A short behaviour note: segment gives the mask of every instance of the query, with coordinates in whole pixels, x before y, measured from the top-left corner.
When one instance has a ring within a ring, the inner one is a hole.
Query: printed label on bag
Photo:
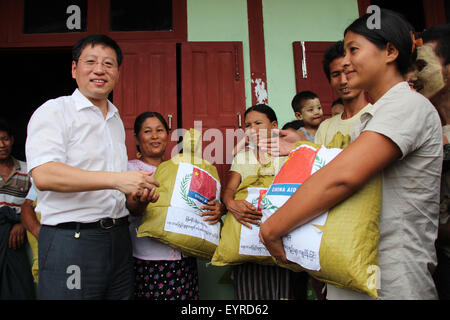
[[[317,149],[309,145],[301,145],[290,153],[288,158],[273,182],[262,202],[263,209],[262,211],[264,220],[277,211],[310,176],[329,162],[342,150],[322,148]],[[320,258],[319,253],[322,237],[322,231],[314,225],[324,226],[329,212],[326,212],[308,223],[294,230],[283,238],[283,243],[287,259],[298,264],[307,269],[316,271],[320,270]],[[297,205],[302,206],[301,202]]]
[[[260,229],[258,225],[252,225],[252,229],[249,228],[241,224],[240,242],[239,247],[239,254],[245,255],[262,256],[270,256],[269,252],[262,243],[259,238],[259,233]],[[267,188],[254,188],[250,187],[247,189],[248,195],[246,201],[250,203],[254,206],[261,210],[261,206],[263,201],[264,196],[267,192]]]
[[[187,163],[180,163],[178,167],[177,175],[172,195],[170,207],[167,212],[164,230],[196,237],[203,239],[218,245],[220,236],[220,224],[209,225],[199,214],[204,210],[200,208],[212,200],[218,200],[220,195],[220,183],[206,171],[191,164]]]

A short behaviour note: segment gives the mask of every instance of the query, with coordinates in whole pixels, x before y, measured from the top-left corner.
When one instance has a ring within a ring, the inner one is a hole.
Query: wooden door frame
[[[227,42],[212,41],[210,42],[187,42],[181,45],[213,45],[211,46],[225,44],[229,45],[230,44],[235,45],[237,50],[238,50],[237,54],[243,57],[243,51],[242,42],[233,41]],[[187,92],[183,92],[182,108],[184,112],[186,105],[186,101],[188,106],[192,106],[194,102],[193,103],[193,98],[190,93],[186,96],[183,95]],[[237,65],[235,71],[235,77],[239,77],[245,81],[244,72],[243,61]],[[190,122],[193,119],[182,116],[182,128],[191,128],[194,124]],[[244,104],[241,111],[244,112],[246,108],[245,107],[245,98],[244,100]],[[245,95],[245,83],[244,85],[244,97]],[[188,83],[184,85],[191,85]],[[182,73],[182,79],[184,77]],[[183,52],[183,48],[181,51]],[[183,71],[183,66],[182,69]],[[183,84],[183,79],[182,82]]]
[[[266,96],[268,91],[267,86],[266,66],[265,59],[265,46],[263,20],[263,13],[262,0],[247,0],[247,13],[248,17],[249,39],[250,66],[251,80],[251,89],[252,105],[259,103],[268,104],[268,96],[264,99],[256,95],[257,89],[258,84],[261,89],[264,85]]]
[[[182,119],[182,128],[186,129],[195,128],[195,120],[204,121],[201,123],[202,135],[210,129],[219,129],[222,135],[222,158],[217,162],[212,162],[216,167],[218,171],[222,185],[225,186],[228,180],[228,172],[231,165],[231,152],[230,145],[226,142],[230,138],[227,134],[228,129],[243,129],[244,113],[246,109],[245,104],[245,82],[243,62],[243,49],[242,42],[234,41],[228,41],[224,42],[187,42],[181,44],[181,76],[182,88],[181,97]],[[222,98],[221,91],[214,90],[219,88],[220,79],[217,86],[208,87],[208,79],[204,79],[203,74],[208,77],[213,77],[215,73],[211,71],[208,67],[215,69],[216,67],[220,68],[220,62],[212,59],[216,59],[223,50],[228,52],[233,49],[233,55],[234,65],[225,64],[233,69],[224,69],[232,72],[232,75],[229,74],[225,77],[235,77],[231,82],[225,82],[230,85],[229,90],[233,91],[234,100],[227,104],[228,108],[226,113],[218,111],[217,117],[210,121],[212,113],[202,112],[207,108],[215,101],[219,101],[218,109],[221,107],[220,102],[226,101]],[[205,69],[200,67],[195,75],[193,69],[195,64],[194,59],[194,54],[205,55],[206,60]],[[210,148],[210,144],[218,142],[214,137],[214,141],[210,140],[203,140],[202,145],[202,155],[206,148]],[[201,98],[195,106],[195,96]],[[193,87],[194,83],[201,86],[199,87]],[[199,110],[195,111],[196,105]],[[212,54],[207,54],[211,50]]]
[[[166,121],[169,127],[169,139],[165,155],[165,159],[170,158],[172,149],[178,144],[170,139],[174,131],[178,128],[177,123],[178,116],[177,111],[177,56],[176,43],[169,42],[141,41],[117,41],[123,50],[124,57],[128,54],[132,56],[136,56],[140,59],[145,59],[145,55],[151,54],[156,57],[160,56],[164,57],[161,64],[155,65],[162,69],[163,78],[153,79],[155,81],[159,80],[160,86],[151,85],[145,82],[153,80],[147,71],[145,79],[138,78],[138,81],[142,80],[144,85],[148,90],[142,90],[138,92],[136,87],[132,83],[131,85],[124,82],[126,76],[138,77],[140,71],[126,70],[128,60],[124,59],[124,63],[121,67],[119,81],[116,85],[115,91],[113,91],[114,99],[113,103],[117,106],[126,131],[133,131],[134,123],[136,116],[145,111],[156,111],[160,113]],[[136,151],[135,145],[127,145],[127,152],[130,159],[134,159]],[[150,67],[146,70],[152,70],[150,60],[143,60],[144,64],[139,65],[139,69]],[[152,88],[160,88],[153,96],[152,94]],[[135,94],[130,96],[125,93],[134,90]],[[130,121],[128,111],[134,116]],[[160,103],[157,105],[149,105],[152,102]],[[160,99],[154,99],[151,97],[159,97]],[[131,99],[127,104],[126,99]],[[125,76],[124,72],[129,72]],[[127,139],[131,138],[127,135]],[[138,56],[140,54],[144,56]]]
[[[88,5],[87,20],[87,32],[43,34],[24,34],[22,30],[24,22],[24,0],[5,0],[0,2],[0,48],[13,47],[42,47],[71,46],[78,40],[84,36],[95,33],[103,33],[109,36],[115,40],[144,40],[167,41],[182,42],[187,41],[187,0],[173,0],[173,30],[169,31],[116,32],[109,32],[109,0],[87,0]]]

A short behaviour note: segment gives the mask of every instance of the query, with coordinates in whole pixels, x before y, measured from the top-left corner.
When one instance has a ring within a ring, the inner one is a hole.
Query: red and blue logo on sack
[[[188,192],[187,196],[204,204],[206,204],[210,201],[216,199],[216,182],[214,178],[213,178],[206,172],[194,167],[193,170],[191,181]]]
[[[303,146],[291,152],[288,158],[274,180],[268,192],[268,195],[291,196],[310,175],[319,149],[308,146]],[[302,167],[298,165],[302,163]]]

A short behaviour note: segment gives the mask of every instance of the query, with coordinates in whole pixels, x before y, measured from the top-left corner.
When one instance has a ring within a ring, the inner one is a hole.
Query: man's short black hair
[[[322,62],[324,72],[329,82],[331,81],[330,68],[330,66],[331,62],[337,58],[345,57],[344,42],[341,40],[336,42],[336,43],[332,45],[325,51]]]
[[[292,100],[291,105],[293,109],[294,113],[297,112],[301,112],[303,102],[306,100],[318,98],[317,94],[311,91],[302,91],[298,93],[297,93]]]
[[[431,27],[423,31],[421,35],[424,43],[431,42],[437,42],[436,51],[435,49],[436,54],[444,59],[444,64],[447,65],[450,63],[450,24],[446,24],[444,25],[439,25]]]
[[[9,136],[9,137],[13,137],[13,134],[12,129],[8,122],[3,118],[0,118],[0,131],[2,131],[6,132]]]
[[[93,47],[98,44],[108,47],[112,48],[116,53],[118,66],[120,66],[122,62],[123,55],[120,47],[114,40],[107,36],[103,34],[92,34],[82,38],[76,42],[72,49],[72,60],[77,63],[80,56],[83,50],[87,45],[91,45]]]

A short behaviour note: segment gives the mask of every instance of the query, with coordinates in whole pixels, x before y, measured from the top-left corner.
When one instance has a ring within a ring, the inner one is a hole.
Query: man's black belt
[[[116,219],[112,218],[105,218],[95,222],[89,223],[70,222],[62,223],[56,225],[54,226],[58,228],[69,229],[73,229],[77,230],[84,229],[92,229],[94,228],[109,229],[115,226],[118,226],[123,224],[128,223],[128,216],[127,216],[120,218]]]

